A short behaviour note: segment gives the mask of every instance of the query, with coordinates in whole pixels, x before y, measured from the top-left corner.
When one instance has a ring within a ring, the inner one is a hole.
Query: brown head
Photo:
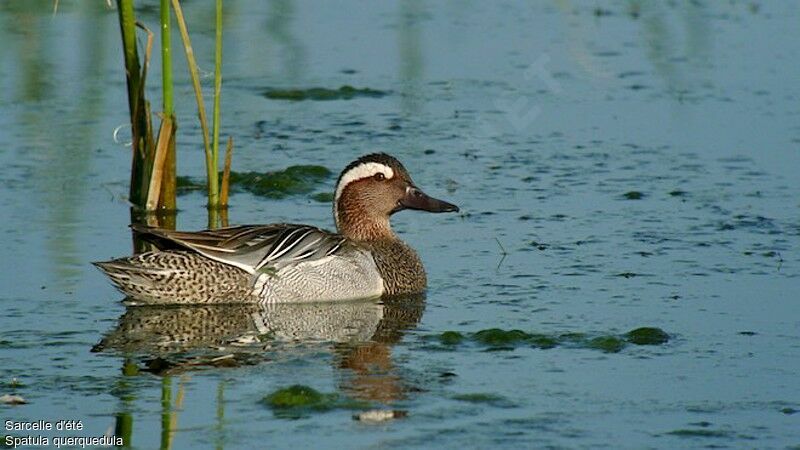
[[[432,212],[458,212],[458,207],[447,202],[430,197],[415,186],[407,171],[397,159],[385,153],[376,153],[363,156],[350,164],[343,170],[337,182],[334,201],[334,217],[338,231],[348,238],[365,241],[394,238],[389,221],[391,215],[404,209],[411,209]]]

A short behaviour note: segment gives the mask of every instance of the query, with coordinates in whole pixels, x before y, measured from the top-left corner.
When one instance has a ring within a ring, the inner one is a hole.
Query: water
[[[426,296],[397,304],[355,303],[322,308],[289,306],[272,309],[125,310],[119,295],[88,262],[129,254],[127,190],[128,148],[111,137],[128,120],[116,13],[99,2],[61,2],[54,18],[51,2],[10,1],[0,5],[0,143],[3,256],[0,260],[0,394],[17,393],[30,403],[0,407],[2,420],[82,420],[82,432],[50,432],[47,436],[126,434],[135,448],[442,447],[676,448],[697,447],[795,448],[800,445],[800,334],[799,177],[797,11],[793,3],[619,2],[600,7],[566,3],[352,2],[342,5],[250,1],[226,4],[222,134],[235,137],[234,170],[279,170],[293,164],[320,164],[336,172],[361,153],[382,149],[399,157],[426,192],[460,205],[461,215],[398,214],[392,224],[426,261],[430,286]],[[567,344],[544,350],[522,343],[498,351],[469,339],[470,333],[490,328],[556,335],[616,336],[643,325],[662,328],[673,338],[661,346],[629,346],[614,354]],[[303,413],[289,420],[260,401],[271,392],[298,383],[376,408],[407,411],[407,417],[375,425],[351,419],[366,407]],[[303,222],[331,227],[330,206],[300,195],[274,201],[239,192],[232,197],[231,223]],[[203,177],[201,141],[182,55],[177,54],[180,174]],[[292,102],[265,99],[266,89],[326,87],[334,90],[344,85],[390,92],[383,98]],[[209,97],[213,35],[212,4],[187,4],[185,10]],[[178,228],[199,229],[207,224],[202,194],[181,196]],[[159,58],[154,54],[148,98],[158,105]],[[157,6],[141,1],[139,17],[155,30]],[[439,334],[457,330],[468,338],[454,346],[440,344]],[[332,191],[333,177],[314,192]]]

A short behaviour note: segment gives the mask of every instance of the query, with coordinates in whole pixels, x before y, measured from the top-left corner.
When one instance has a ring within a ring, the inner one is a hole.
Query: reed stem
[[[162,67],[162,79],[163,105],[164,113],[167,117],[174,115],[173,96],[172,67],[171,62],[171,28],[169,0],[160,0],[160,7],[161,45]]]
[[[172,68],[171,59],[171,21],[169,0],[160,0],[160,7],[162,82],[162,96],[164,115],[170,122],[170,132],[166,137],[159,131],[159,140],[156,146],[156,161],[159,157],[158,152],[162,145],[161,138],[167,139],[165,159],[161,169],[161,177],[159,199],[156,208],[162,211],[176,211],[177,181],[175,135],[177,124],[174,114]],[[161,128],[165,126],[164,120]],[[159,167],[157,163],[154,167]]]
[[[136,94],[140,101],[137,107],[136,114],[138,118],[143,124],[143,128],[139,129],[142,144],[143,162],[142,197],[137,207],[142,208],[146,208],[146,203],[149,193],[149,186],[152,175],[156,145],[153,136],[152,117],[150,104],[145,98],[145,88],[150,59],[151,59],[154,36],[152,32],[143,24],[137,21],[136,26],[144,31],[147,35],[144,57],[142,63],[142,67]],[[139,108],[143,105],[142,109]]]
[[[174,142],[171,136],[174,136],[171,116],[163,117],[158,137],[150,179],[146,207],[147,211],[155,211],[164,200],[161,196],[165,175],[170,142]]]
[[[208,187],[208,208],[216,208],[219,203],[219,188],[217,163],[212,154],[209,141],[209,133],[207,123],[206,112],[203,99],[198,67],[194,55],[183,14],[179,0],[171,0],[172,5],[175,13],[182,39],[198,107],[198,114],[201,126],[203,138],[206,162]]]
[[[221,182],[220,197],[220,207],[225,210],[228,206],[229,188],[232,158],[233,146],[233,139],[229,135],[226,148],[225,160]]]
[[[144,100],[141,87],[141,74],[136,39],[136,22],[133,7],[133,0],[117,0],[119,22],[122,37],[127,86],[132,138],[132,153],[131,180],[129,194],[129,200],[137,207],[144,207],[149,174],[145,172],[146,140],[143,135],[147,130],[146,119],[143,115],[145,110]]]
[[[219,160],[219,140],[220,116],[221,71],[222,49],[222,0],[216,0],[216,32],[215,55],[215,74],[214,93],[213,116],[213,134],[212,157],[216,164]],[[222,203],[212,204],[209,201],[209,207],[220,207]]]

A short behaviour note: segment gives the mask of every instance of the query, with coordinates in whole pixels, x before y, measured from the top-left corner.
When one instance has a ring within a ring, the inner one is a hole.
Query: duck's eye
[[[385,176],[383,173],[379,172],[374,175],[374,179],[378,181],[382,181],[385,180]]]

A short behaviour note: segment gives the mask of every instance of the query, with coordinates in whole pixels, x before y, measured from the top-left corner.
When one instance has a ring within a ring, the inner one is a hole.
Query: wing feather
[[[307,225],[289,224],[248,225],[193,232],[174,231],[133,224],[132,229],[145,239],[149,238],[161,247],[178,248],[197,252],[211,259],[240,268],[250,273],[255,273],[265,268],[279,269],[287,265],[316,260],[336,254],[343,248],[346,240],[343,236]]]

